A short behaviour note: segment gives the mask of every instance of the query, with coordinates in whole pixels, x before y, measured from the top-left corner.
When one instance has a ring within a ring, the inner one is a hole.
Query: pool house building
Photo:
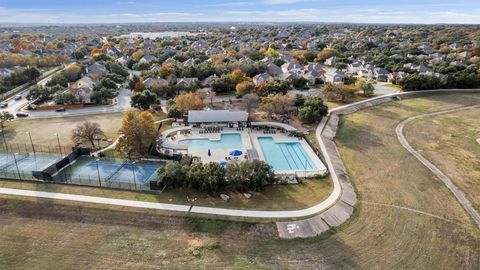
[[[248,120],[248,113],[245,111],[240,111],[218,110],[192,110],[188,112],[188,123],[196,127],[211,126],[245,126]]]

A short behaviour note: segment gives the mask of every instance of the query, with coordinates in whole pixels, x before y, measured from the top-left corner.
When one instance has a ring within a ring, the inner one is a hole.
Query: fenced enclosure
[[[137,190],[150,190],[150,181],[155,177],[157,170],[164,164],[160,162],[153,162],[139,161],[135,162],[126,160],[107,158],[97,158],[86,156],[81,156],[72,163],[56,173],[52,179],[57,182],[65,181],[71,184],[85,185],[103,187]]]
[[[65,155],[72,152],[72,146],[68,145],[69,146],[47,145],[42,145],[23,143],[8,143],[2,142],[4,143],[0,143],[0,151],[4,153],[39,153],[58,154],[58,157],[61,157],[61,155]]]
[[[150,191],[150,181],[155,179],[156,174],[159,168],[163,166],[165,162],[157,161],[136,161],[123,159],[107,158],[98,158],[90,156],[90,149],[86,148],[79,148],[69,149],[66,147],[59,147],[31,145],[25,144],[4,144],[0,149],[8,149],[8,151],[0,152],[0,178],[18,180],[41,181],[77,185],[146,191]]]
[[[29,180],[38,180],[35,176],[36,172],[41,171],[54,164],[61,158],[56,155],[41,153],[27,153],[0,153],[0,178],[10,179]]]

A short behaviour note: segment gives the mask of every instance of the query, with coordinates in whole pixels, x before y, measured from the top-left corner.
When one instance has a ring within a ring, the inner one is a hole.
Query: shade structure
[[[231,156],[241,156],[242,155],[242,151],[238,150],[234,150],[229,153]]]

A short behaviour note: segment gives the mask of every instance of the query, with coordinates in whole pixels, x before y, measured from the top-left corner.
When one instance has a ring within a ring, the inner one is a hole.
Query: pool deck
[[[299,170],[276,170],[275,173],[281,175],[303,177],[310,177],[318,175],[322,175],[327,173],[326,167],[307,142],[303,139],[291,136],[288,136],[288,132],[282,132],[277,129],[275,134],[264,134],[262,130],[257,130],[245,128],[243,131],[239,131],[235,128],[223,128],[223,131],[216,133],[199,133],[199,131],[203,129],[195,128],[190,129],[190,134],[183,134],[179,131],[174,137],[167,138],[166,141],[171,144],[181,144],[180,140],[191,139],[208,139],[212,141],[220,140],[222,134],[240,134],[242,140],[243,148],[222,148],[210,149],[211,156],[208,155],[208,150],[204,149],[188,148],[188,154],[194,156],[199,157],[203,163],[212,162],[219,162],[225,160],[230,163],[232,163],[244,160],[247,152],[253,150],[257,152],[260,160],[267,161],[258,140],[259,137],[272,137],[275,143],[300,143],[309,157],[316,167],[315,169]],[[244,154],[236,159],[229,156],[229,152],[234,150],[241,150]],[[229,157],[231,159],[225,159]]]

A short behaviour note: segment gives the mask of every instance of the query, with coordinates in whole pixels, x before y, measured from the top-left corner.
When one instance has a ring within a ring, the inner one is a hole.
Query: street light
[[[98,163],[99,159],[94,160],[96,161],[96,163],[98,178],[99,185],[101,188],[101,181],[99,167]]]
[[[135,190],[137,190],[136,180],[135,169],[135,163],[137,162],[133,161],[132,164],[133,178],[134,182]]]
[[[14,153],[13,155],[15,164],[16,166],[17,172],[20,180],[22,180],[19,169],[18,164],[16,159],[16,155],[19,153]]]
[[[29,138],[32,148],[34,155],[36,154],[35,147],[34,149],[33,141],[31,135],[31,134],[28,130],[26,133],[29,137]]]
[[[59,138],[58,133],[53,134],[56,136],[59,149],[61,157],[63,157],[63,153],[62,152]]]
[[[3,128],[1,131],[3,139],[3,140],[7,154],[8,157],[8,152],[9,152],[6,140],[4,133],[4,132]]]
[[[36,169],[38,169],[37,164],[36,156],[36,152],[34,147],[33,142],[31,135],[31,133],[27,131],[26,134],[28,134],[31,144],[34,156],[35,165]]]

